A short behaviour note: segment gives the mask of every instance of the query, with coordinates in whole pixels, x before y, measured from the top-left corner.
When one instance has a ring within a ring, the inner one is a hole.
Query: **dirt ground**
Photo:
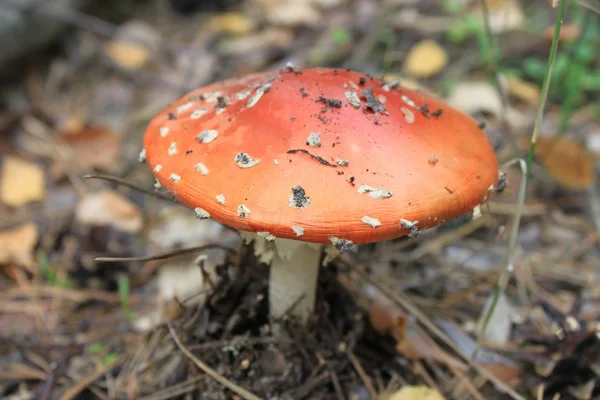
[[[268,313],[268,269],[235,232],[212,220],[202,220],[155,185],[151,169],[138,161],[144,131],[150,119],[182,94],[213,82],[266,69],[321,66],[352,69],[434,94],[483,123],[501,165],[517,158],[526,159],[540,100],[557,10],[546,1],[488,0],[212,0],[130,0],[74,9],[61,5],[29,9],[66,27],[48,46],[24,51],[21,57],[0,65],[0,399],[388,399],[392,400],[459,399],[600,399],[600,197],[596,174],[600,151],[600,57],[600,7],[596,1],[567,2],[555,67],[523,206],[518,205],[523,177],[517,162],[505,167],[506,187],[482,208],[419,234],[359,247],[356,253],[345,253],[320,271],[316,310],[306,329],[285,318],[283,335],[273,335]],[[493,40],[486,33],[486,11]],[[511,231],[517,226],[518,234],[511,245]]]

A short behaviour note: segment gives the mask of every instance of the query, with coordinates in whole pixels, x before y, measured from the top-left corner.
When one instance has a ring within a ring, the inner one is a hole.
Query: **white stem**
[[[275,251],[271,262],[269,288],[269,298],[270,316],[276,320],[287,315],[297,318],[302,325],[306,324],[314,309],[316,296],[318,275],[320,266],[320,259],[322,247],[304,243],[297,246],[283,257],[280,251]]]

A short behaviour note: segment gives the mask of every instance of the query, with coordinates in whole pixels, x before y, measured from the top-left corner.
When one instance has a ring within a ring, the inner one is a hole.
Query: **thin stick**
[[[176,334],[170,322],[168,322],[167,326],[173,339],[180,350],[198,367],[205,373],[227,388],[244,398],[248,400],[261,400],[261,398],[242,388],[225,378],[192,354],[181,342],[179,338]]]
[[[544,111],[549,91],[551,79],[556,57],[562,23],[566,1],[567,0],[560,0],[559,8],[555,26],[552,44],[548,61],[548,65],[542,88],[541,98],[538,107],[531,140],[527,162],[527,182],[531,177],[531,167],[533,160],[535,147],[540,128],[543,118]]]
[[[107,181],[121,185],[140,192],[153,196],[157,198],[166,201],[172,202],[176,201],[172,198],[159,193],[157,193],[141,187],[117,177],[108,175],[100,174],[95,175],[84,175],[83,179],[98,179]]]
[[[356,371],[366,387],[369,393],[374,400],[378,398],[377,392],[370,378],[365,371],[361,364],[359,359],[355,356],[353,352],[347,351],[347,356]]]
[[[503,170],[517,163],[521,166],[522,178],[519,188],[516,209],[512,221],[508,242],[508,246],[504,256],[503,262],[504,268],[495,287],[491,303],[480,327],[477,333],[477,340],[475,349],[472,357],[475,359],[480,348],[484,333],[495,310],[501,293],[505,291],[511,275],[514,270],[514,259],[521,218],[522,210],[526,195],[527,177],[526,179],[527,167],[525,160],[521,159],[515,159],[504,164],[500,169]]]
[[[60,398],[60,400],[71,400],[75,398],[86,388],[102,376],[107,373],[125,360],[124,355],[111,363],[105,366],[101,367],[95,371],[82,378],[73,386],[66,391]]]
[[[176,250],[171,252],[150,256],[132,257],[101,257],[95,258],[95,261],[104,262],[143,262],[148,261],[161,260],[177,256],[178,255],[212,249],[221,249],[233,254],[237,251],[236,250],[219,244],[205,244],[207,245],[196,246],[188,248]]]

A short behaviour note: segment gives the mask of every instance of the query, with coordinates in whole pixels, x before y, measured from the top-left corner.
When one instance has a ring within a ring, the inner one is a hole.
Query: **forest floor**
[[[288,321],[285,338],[272,336],[267,305],[268,269],[237,236],[214,221],[196,219],[192,210],[107,180],[83,178],[90,174],[108,174],[152,191],[154,179],[149,168],[138,160],[145,128],[152,117],[185,92],[222,79],[286,65],[348,68],[433,93],[482,122],[502,164],[516,158],[526,158],[542,87],[557,10],[546,1],[488,0],[493,43],[485,33],[480,1],[456,0],[285,0],[205,1],[200,9],[173,9],[184,1],[116,1],[78,13],[48,13],[47,17],[67,21],[70,29],[51,47],[8,66],[0,85],[0,393],[1,399],[249,399],[247,391],[263,399],[600,399],[600,193],[595,175],[600,155],[600,57],[600,16],[577,2],[568,2],[557,60],[523,209],[514,256],[506,260],[522,175],[517,165],[506,169],[507,187],[481,208],[481,215],[470,214],[423,232],[420,236],[361,246],[357,253],[345,254],[320,272],[316,311],[306,330]],[[212,247],[161,259],[142,258],[207,244]],[[482,325],[492,298],[496,305],[485,330]],[[123,261],[99,262],[97,257],[123,257]]]

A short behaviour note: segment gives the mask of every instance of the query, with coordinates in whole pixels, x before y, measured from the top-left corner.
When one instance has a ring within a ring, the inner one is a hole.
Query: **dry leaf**
[[[198,219],[191,210],[180,207],[167,207],[162,209],[156,217],[152,226],[149,230],[148,237],[153,244],[161,248],[166,249],[177,246],[187,247],[196,246],[220,240],[224,232],[223,225],[212,219]]]
[[[107,127],[99,126],[89,126],[81,130],[67,134],[62,134],[61,139],[68,147],[67,149],[73,158],[67,162],[75,164],[79,168],[86,170],[97,168],[109,172],[115,172],[118,167],[118,160],[120,142],[118,134],[113,130]],[[66,163],[62,160],[57,160],[52,166],[50,170],[50,175],[55,179],[62,177],[67,167]]]
[[[369,307],[369,319],[372,326],[375,330],[384,335],[390,334],[399,341],[405,336],[406,320],[406,316],[385,296],[378,294],[372,301]]]
[[[507,78],[507,89],[509,94],[523,101],[532,106],[537,106],[540,98],[540,90],[538,86],[532,83],[524,81],[518,78],[514,77]]]
[[[418,386],[404,386],[398,391],[392,394],[388,398],[388,400],[445,400],[443,396],[436,390],[423,385]]]
[[[143,222],[143,217],[141,212],[136,205],[123,196],[111,190],[105,190],[89,194],[82,198],[77,206],[75,214],[76,220],[80,224],[92,226],[111,226],[119,230],[131,233],[136,233],[142,228]]]
[[[581,26],[578,24],[562,24],[559,34],[559,41],[572,41],[578,38],[581,32]],[[555,29],[554,25],[547,27],[543,32],[542,36],[549,46],[552,43],[554,35]]]
[[[44,171],[39,165],[17,157],[7,155],[4,159],[0,176],[0,201],[9,206],[18,207],[31,202],[40,201],[45,198],[45,180]]]
[[[321,15],[317,9],[312,5],[310,0],[284,0],[263,8],[269,23],[276,25],[289,27],[310,26],[315,26],[321,19]]]
[[[433,360],[460,370],[465,370],[469,368],[461,361],[444,350],[429,337],[416,327],[412,321],[408,321],[402,338],[395,337],[397,341],[396,350],[405,357],[409,359],[416,360],[426,359]]]
[[[459,83],[454,89],[450,96],[446,100],[448,104],[466,113],[472,114],[478,112],[486,112],[491,114],[497,118],[501,118],[503,113],[502,99],[494,86],[486,81],[471,81]],[[530,125],[533,119],[533,115],[525,114],[518,110],[509,106],[506,112],[508,121],[514,130],[525,129]]]
[[[119,27],[114,39],[107,42],[104,47],[105,54],[118,66],[124,69],[131,70],[137,70],[143,68],[150,60],[152,56],[157,50],[161,39],[159,34],[152,26],[140,21],[130,21]]]
[[[271,48],[288,48],[293,42],[294,38],[293,34],[290,30],[281,28],[268,28],[258,33],[225,40],[219,44],[219,53],[228,56],[239,56],[259,52]]]
[[[582,190],[588,188],[593,182],[595,175],[593,157],[584,147],[565,136],[559,138],[540,136],[537,140],[535,150],[535,156],[538,161],[557,182],[562,186],[568,189],[575,190]]]
[[[407,55],[403,68],[405,73],[416,78],[429,78],[441,72],[448,62],[448,55],[444,48],[434,40],[426,39],[418,43],[412,47]]]
[[[38,227],[33,223],[28,223],[17,227],[0,231],[0,264],[15,264],[26,268],[31,269],[34,263],[33,251],[38,239]]]
[[[211,20],[211,28],[216,31],[228,33],[234,35],[244,35],[249,33],[255,29],[256,23],[251,19],[239,13],[233,12],[229,12],[213,17]]]

